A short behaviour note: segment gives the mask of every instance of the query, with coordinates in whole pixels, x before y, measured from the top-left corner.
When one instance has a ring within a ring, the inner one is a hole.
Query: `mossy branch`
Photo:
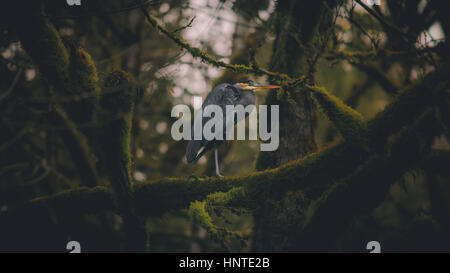
[[[326,116],[330,119],[342,135],[345,140],[351,143],[354,143],[358,145],[366,145],[367,137],[367,126],[361,114],[341,101],[341,100],[328,92],[325,88],[314,86],[309,86],[312,96]]]
[[[69,114],[76,123],[82,124],[91,122],[94,120],[100,96],[100,90],[99,79],[95,63],[89,53],[81,47],[76,45],[70,41],[64,41],[70,53],[70,66],[69,70],[70,76],[70,89],[69,91],[72,96],[81,94],[90,96],[88,98],[70,103],[64,104],[64,106]],[[91,139],[93,139],[93,129],[89,127],[80,129]],[[97,143],[92,143],[90,144],[94,145]]]
[[[141,2],[142,1],[136,0],[137,3],[140,7],[142,12],[149,24],[155,28],[179,46],[184,49],[188,51],[193,57],[202,59],[205,62],[217,67],[222,67],[233,71],[239,73],[253,74],[259,76],[266,75],[279,80],[283,82],[292,80],[288,75],[281,73],[273,72],[259,67],[253,66],[249,66],[241,64],[228,64],[222,61],[218,60],[209,54],[198,48],[192,46],[182,38],[177,36],[172,32],[168,31],[167,29],[157,22],[157,19],[150,15]]]
[[[404,128],[395,138],[390,146],[391,153],[385,157],[381,155],[375,155],[359,167],[355,173],[344,179],[335,182],[314,202],[310,206],[307,211],[307,218],[303,232],[296,244],[302,245],[308,250],[320,251],[329,248],[336,236],[341,233],[351,219],[356,215],[367,212],[374,208],[385,198],[390,186],[402,176],[408,169],[424,159],[429,151],[434,134],[428,132],[435,131],[433,117],[428,109],[411,127]]]
[[[247,197],[246,192],[244,187],[236,187],[226,192],[216,192],[207,196],[204,201],[195,201],[190,204],[188,211],[193,221],[194,221],[207,230],[210,235],[211,235],[212,239],[221,244],[225,249],[231,250],[229,244],[231,240],[236,239],[243,243],[244,239],[237,233],[229,230],[227,228],[221,227],[215,224],[210,214],[212,210],[216,212],[223,210],[223,208],[234,208],[232,207],[244,208],[248,207],[248,203],[251,199]]]
[[[104,94],[100,102],[101,110],[98,115],[102,125],[99,131],[100,138],[99,141],[101,162],[105,168],[106,173],[109,178],[117,206],[118,211],[123,218],[124,224],[123,230],[126,237],[124,244],[124,249],[128,251],[137,252],[146,252],[146,239],[145,224],[137,213],[133,201],[133,191],[131,183],[132,179],[131,152],[131,133],[136,89],[127,87],[132,78],[129,74],[119,69],[115,69],[106,77],[105,84],[106,88],[124,87],[120,92]],[[111,120],[110,116],[116,116],[116,119]]]
[[[54,118],[58,124],[62,124],[64,129],[60,133],[66,145],[81,176],[82,184],[91,187],[99,185],[99,178],[94,157],[90,149],[86,138],[76,127],[76,126],[61,107],[57,105],[53,114]]]
[[[108,176],[115,192],[119,195],[124,195],[119,197],[120,202],[124,202],[129,203],[131,198],[131,158],[130,149],[132,118],[132,114],[134,107],[134,100],[135,92],[134,88],[127,87],[131,79],[129,74],[117,68],[106,77],[105,84],[105,88],[116,88],[125,87],[119,92],[104,94],[102,97],[100,103],[99,119],[103,125],[99,129],[99,151],[102,165],[105,167],[107,176]],[[118,117],[111,120],[111,116]]]
[[[202,227],[206,229],[206,230],[210,235],[213,240],[218,243],[224,248],[230,250],[228,244],[229,238],[233,234],[225,228],[215,225],[212,218],[208,212],[207,208],[207,204],[205,201],[199,202],[201,201],[195,201],[191,203],[188,211],[192,221],[198,224]]]
[[[20,1],[14,4],[10,14],[7,15],[12,17],[8,21],[13,29],[17,29],[22,46],[37,66],[43,75],[55,88],[59,92],[69,92],[70,88],[70,75],[69,71],[70,61],[69,52],[65,46],[58,32],[49,19],[43,16],[45,14],[43,1],[33,1],[27,4],[26,10],[21,6]]]
[[[242,187],[235,187],[230,190],[226,192],[216,192],[209,195],[205,199],[209,206],[217,206],[235,208],[245,208],[249,209],[255,206],[252,204],[247,195],[246,188],[241,186]]]
[[[436,46],[430,47],[424,47],[419,49],[413,48],[406,51],[396,51],[386,48],[376,50],[366,51],[347,51],[343,50],[337,51],[331,51],[323,56],[328,60],[346,60],[352,63],[359,63],[365,60],[381,60],[379,59],[395,61],[400,60],[405,58],[414,57],[420,56],[429,53],[436,53],[440,55],[448,50],[448,44],[445,42],[439,42]]]
[[[371,149],[380,150],[386,143],[388,136],[392,134],[406,124],[410,124],[421,115],[426,107],[430,105],[438,105],[440,102],[440,98],[444,97],[445,93],[449,88],[448,73],[450,66],[446,64],[424,77],[421,81],[402,90],[394,101],[387,106],[384,110],[376,115],[372,120],[368,122],[369,136],[369,143]]]

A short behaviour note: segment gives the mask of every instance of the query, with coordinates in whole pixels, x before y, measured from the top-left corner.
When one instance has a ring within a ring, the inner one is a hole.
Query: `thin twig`
[[[188,51],[193,57],[197,57],[210,64],[217,67],[221,67],[232,70],[236,72],[241,73],[253,74],[259,76],[266,75],[272,77],[281,81],[288,81],[293,80],[287,75],[282,73],[272,72],[261,68],[257,69],[242,64],[236,65],[228,64],[222,61],[216,59],[210,55],[204,52],[200,49],[190,45],[183,39],[174,35],[161,25],[157,21],[157,20],[148,13],[144,6],[140,4],[141,0],[136,0],[136,2],[140,7],[142,12],[149,24],[158,30],[182,48]]]
[[[386,21],[383,17],[378,14],[372,9],[365,4],[360,0],[355,0],[356,4],[357,3],[363,8],[371,15],[375,18],[386,28],[394,31],[401,35],[408,40],[412,38],[407,34],[405,33],[396,26]]]
[[[182,31],[187,28],[191,27],[194,20],[195,20],[196,16],[194,16],[189,22],[187,25],[181,27],[176,29],[177,30],[172,31],[172,34],[174,34],[178,32]]]

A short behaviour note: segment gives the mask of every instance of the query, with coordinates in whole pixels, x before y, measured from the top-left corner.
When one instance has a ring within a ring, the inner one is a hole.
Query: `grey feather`
[[[197,155],[202,146],[202,141],[200,140],[190,140],[188,143],[186,150],[186,158],[188,163],[192,163],[197,160]]]
[[[217,105],[222,108],[224,121],[226,118],[226,105],[242,105],[245,107],[251,104],[255,104],[255,94],[251,91],[239,89],[233,85],[227,83],[223,83],[215,87],[207,96],[200,110],[202,110],[209,105]],[[208,151],[215,147],[217,147],[222,144],[223,140],[211,140],[209,141],[204,139],[198,140],[194,140],[194,126],[192,126],[192,138],[189,142],[186,149],[186,158],[188,163],[195,162]],[[205,124],[212,117],[202,117],[202,124]],[[226,124],[223,122],[224,129],[223,132],[226,132],[225,128]],[[235,124],[240,121],[235,117]],[[199,152],[203,146],[204,148],[199,154]]]

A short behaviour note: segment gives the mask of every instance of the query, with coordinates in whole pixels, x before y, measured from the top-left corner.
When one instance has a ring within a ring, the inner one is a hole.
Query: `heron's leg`
[[[216,146],[214,149],[215,157],[215,161],[216,173],[218,177],[223,177],[223,175],[221,175],[219,169],[218,154],[218,149]]]

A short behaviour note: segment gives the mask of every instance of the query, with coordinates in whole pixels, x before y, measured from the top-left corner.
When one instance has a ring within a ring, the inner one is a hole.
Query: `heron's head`
[[[242,90],[259,91],[271,89],[276,89],[280,88],[280,86],[274,85],[266,85],[256,84],[251,80],[246,80],[235,84],[236,87]]]

